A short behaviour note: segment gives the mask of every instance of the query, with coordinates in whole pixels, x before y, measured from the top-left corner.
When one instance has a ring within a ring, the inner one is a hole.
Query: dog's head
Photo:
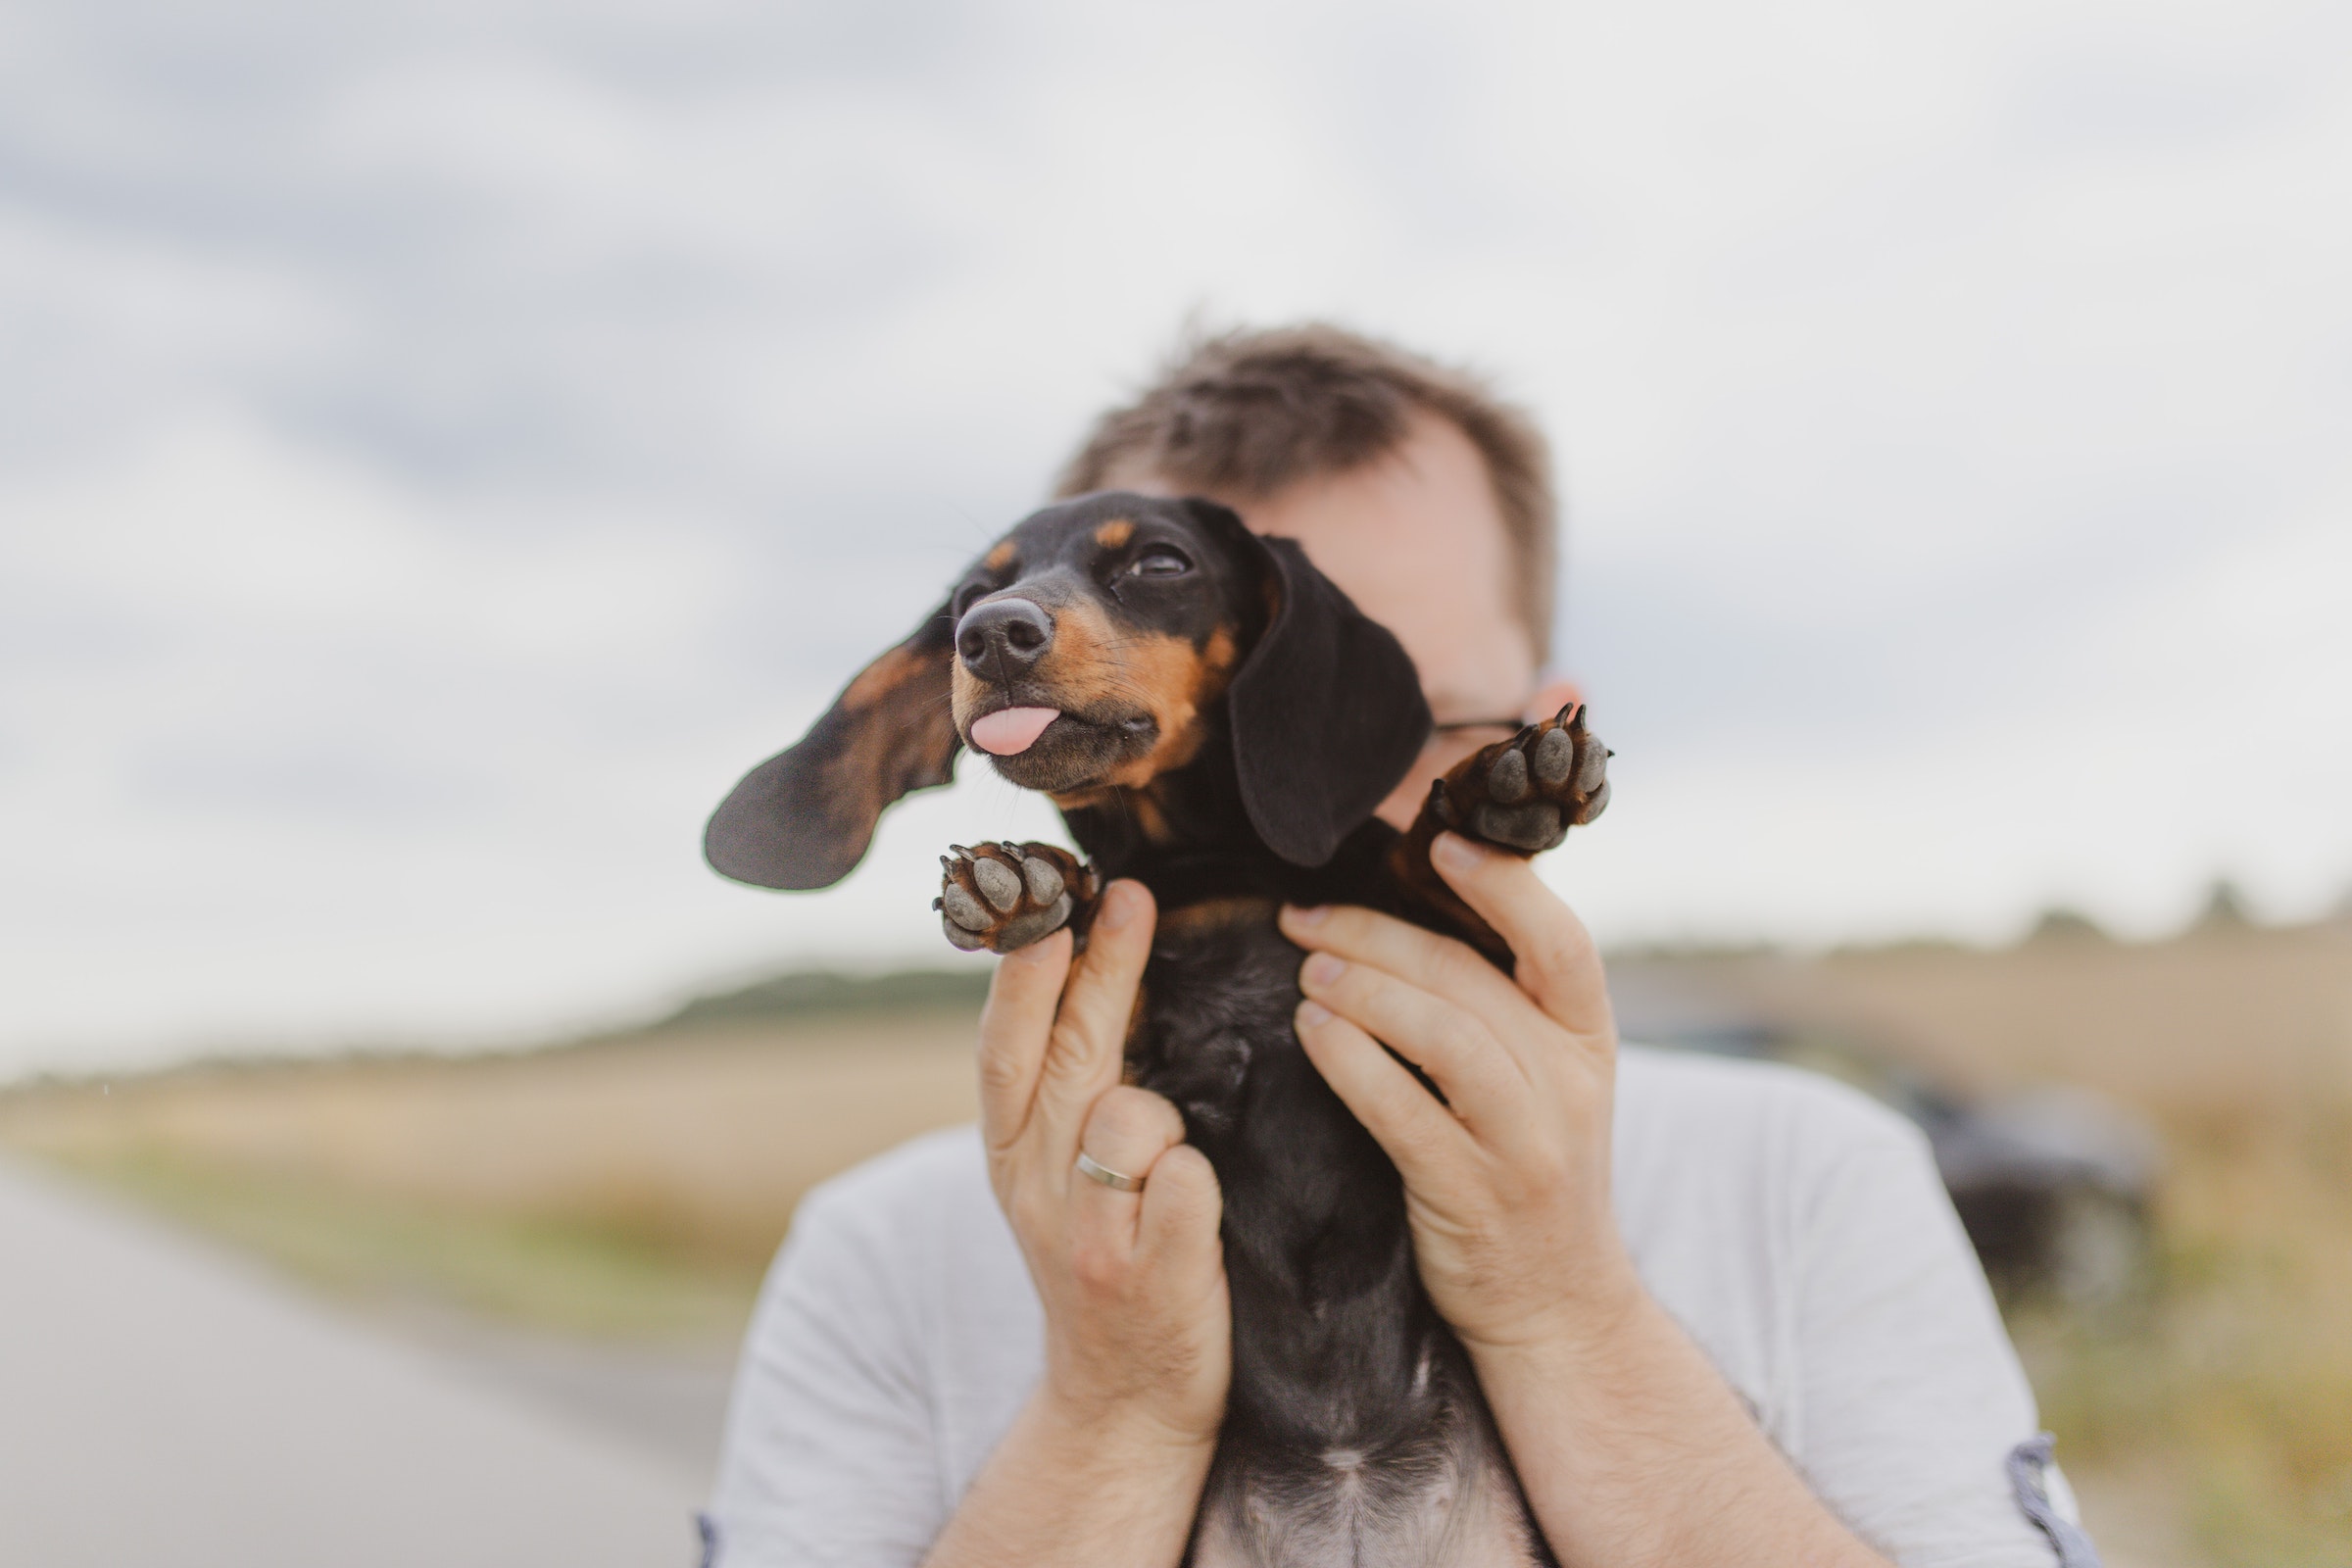
[[[1404,776],[1432,725],[1412,662],[1390,633],[1360,613],[1291,540],[1257,537],[1226,507],[1106,491],[1037,512],[980,557],[914,634],[862,670],[800,744],[755,768],[715,811],[705,838],[710,863],[733,879],[789,890],[830,886],[858,863],[882,810],[908,792],[947,783],[959,745],[989,753],[1002,775],[1077,809],[1148,788],[1229,737],[1242,799],[1254,831],[1279,856],[1300,865],[1321,865]]]

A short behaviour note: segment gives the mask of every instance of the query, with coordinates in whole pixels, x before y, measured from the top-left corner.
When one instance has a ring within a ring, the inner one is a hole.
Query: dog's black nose
[[[1050,648],[1054,634],[1054,620],[1041,607],[1025,599],[1012,598],[985,602],[965,614],[956,628],[956,649],[967,669],[984,678],[1009,680],[1027,672]]]

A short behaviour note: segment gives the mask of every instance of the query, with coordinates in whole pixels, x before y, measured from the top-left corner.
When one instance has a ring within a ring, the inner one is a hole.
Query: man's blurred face
[[[1569,687],[1535,689],[1537,666],[1532,638],[1505,591],[1515,564],[1483,459],[1470,440],[1450,420],[1424,415],[1395,451],[1354,471],[1303,480],[1267,497],[1212,495],[1241,514],[1253,531],[1298,539],[1311,560],[1368,614],[1393,630],[1415,662],[1437,722],[1549,714],[1573,694]],[[1433,779],[1476,749],[1509,733],[1497,728],[1438,734],[1406,779],[1378,814],[1399,828],[1409,825]],[[1113,472],[1109,486],[1171,496],[1190,492],[1154,472]]]

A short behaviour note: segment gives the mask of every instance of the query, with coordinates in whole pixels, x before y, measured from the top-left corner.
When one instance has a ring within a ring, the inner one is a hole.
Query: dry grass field
[[[362,1297],[413,1296],[580,1332],[731,1336],[801,1195],[827,1176],[918,1133],[975,1116],[971,1011],[934,1010],[900,1017],[813,1021],[792,1027],[729,1022],[520,1055],[197,1067],[106,1086],[34,1086],[0,1097],[0,1141],[87,1174],[255,1249],[325,1287]]]
[[[1853,1031],[1953,1083],[1984,1090],[2056,1081],[2085,1085],[2144,1113],[2162,1132],[2169,1161],[2156,1206],[2158,1258],[2144,1292],[2086,1316],[2014,1302],[2012,1320],[2062,1452],[2116,1561],[2144,1567],[2352,1565],[2352,924],[2283,930],[2208,927],[2170,943],[2120,946],[2084,934],[2047,937],[2002,953],[1921,946],[1831,955],[1647,957],[1621,965],[1646,982],[1708,992],[1754,1011]],[[972,1116],[971,1011],[948,1006],[901,1016],[768,1022],[741,1018],[518,1056],[198,1068],[107,1086],[31,1086],[0,1096],[0,1141],[79,1170],[257,1250],[327,1288],[377,1298],[411,1296],[575,1332],[713,1339],[734,1333],[799,1195],[833,1171],[917,1132]]]

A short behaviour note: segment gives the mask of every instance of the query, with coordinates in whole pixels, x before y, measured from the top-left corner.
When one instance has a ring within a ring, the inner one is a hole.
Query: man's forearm
[[[1810,1568],[1886,1568],[1886,1560],[1860,1543],[1827,1510],[1758,1429],[1712,1365],[1647,1293],[1637,1290],[1617,1322],[1589,1340],[1472,1349],[1481,1381],[1536,1515],[1564,1568],[1635,1568],[1673,1563],[1806,1565]]]
[[[1181,1560],[1213,1452],[1213,1441],[1179,1435],[1146,1420],[1083,1419],[1062,1408],[1042,1387],[1016,1418],[927,1557],[924,1568],[1097,1568],[1112,1563],[1140,1568],[1172,1568]]]

